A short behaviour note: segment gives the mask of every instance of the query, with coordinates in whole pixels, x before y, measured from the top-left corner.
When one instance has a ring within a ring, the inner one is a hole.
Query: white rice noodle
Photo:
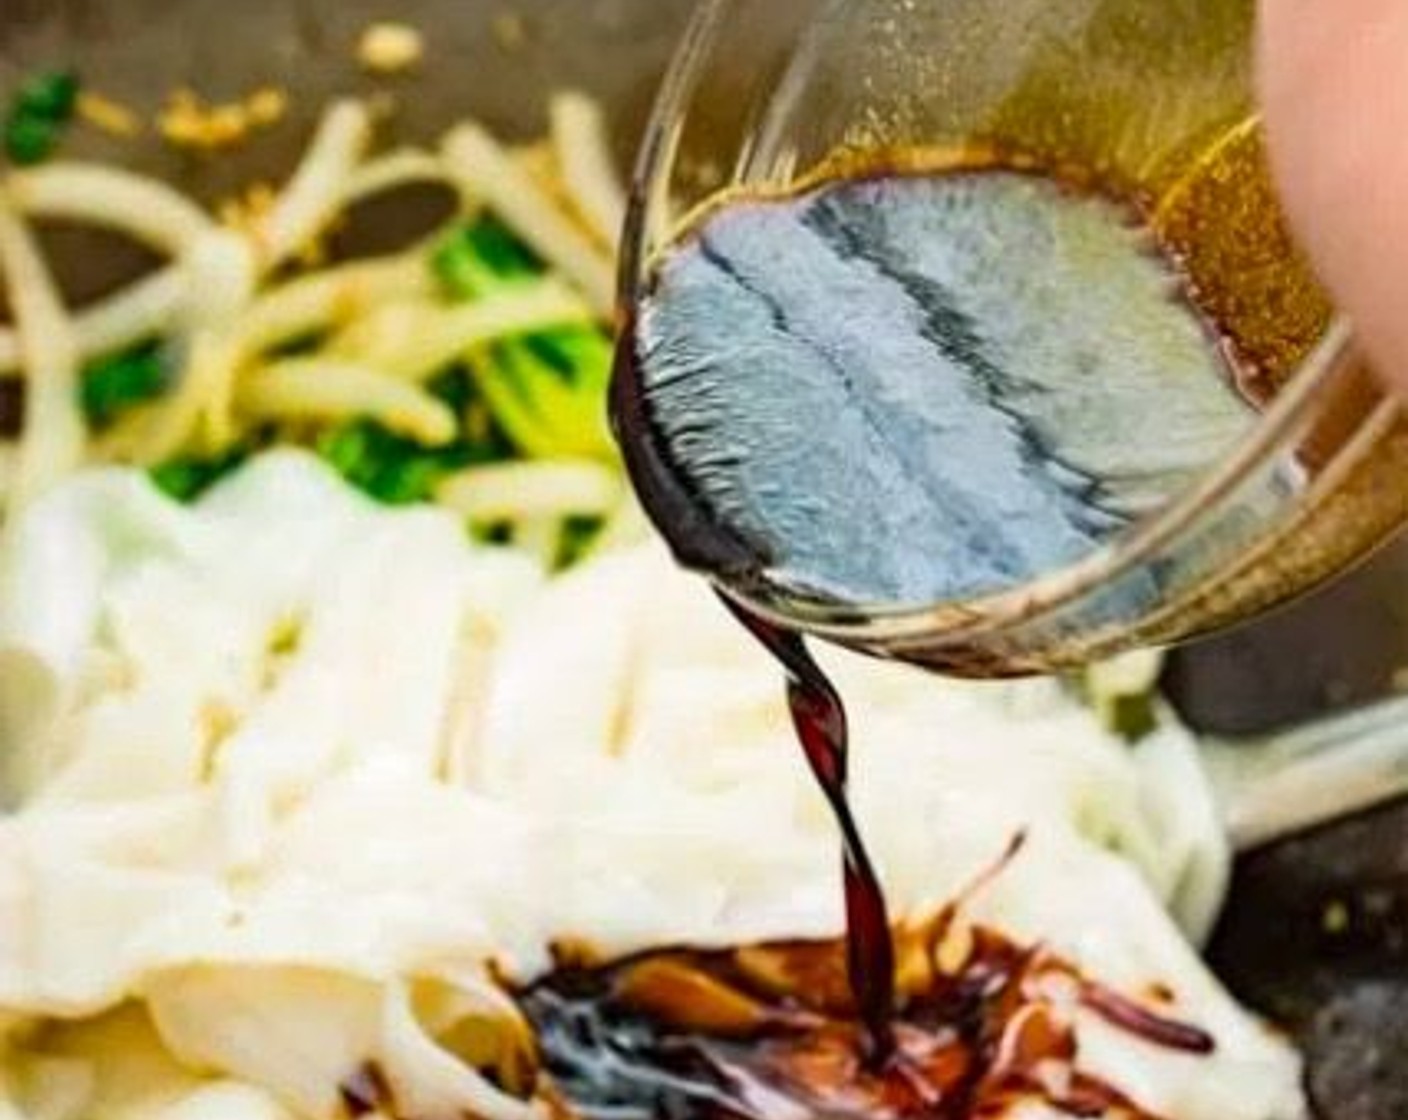
[[[611,152],[604,114],[598,102],[580,92],[566,91],[553,96],[550,105],[551,135],[564,181],[579,212],[606,245],[614,249],[625,221],[626,199]]]
[[[195,239],[211,229],[214,223],[202,209],[182,193],[153,178],[102,165],[74,162],[58,162],[11,174],[6,181],[6,189],[14,207],[24,215],[82,221],[113,229],[173,257],[183,254]]]
[[[413,303],[405,300],[380,307],[348,327],[332,344],[331,350],[338,355],[410,380],[425,380],[471,350],[494,341],[559,326],[592,322],[592,311],[568,286],[549,278],[466,304],[442,306],[425,301]]]
[[[541,1115],[538,1107],[502,1091],[436,1039],[419,1016],[406,984],[394,982],[384,985],[350,974],[298,967],[226,965],[180,969],[156,978],[151,985],[151,1008],[163,1041],[182,1062],[266,1087],[302,1117],[343,1116],[337,1086],[368,1062],[377,1064],[398,1107],[408,1115],[438,1117],[471,1115],[491,1120],[530,1120]],[[497,1032],[510,1040],[522,1029],[513,1019],[500,1019]]]
[[[444,445],[454,439],[457,418],[449,407],[418,386],[366,366],[314,358],[278,362],[242,380],[237,391],[237,407],[252,418],[265,420],[334,422],[362,416],[374,418],[392,430],[430,446]]]
[[[653,538],[653,529],[644,511],[631,493],[627,492],[588,549],[587,555],[591,556],[643,545]]]
[[[448,164],[468,202],[482,201],[551,266],[560,271],[579,288],[597,314],[605,319],[612,313],[614,302],[614,269],[610,254],[596,246],[534,181],[531,175],[515,163],[511,155],[484,128],[469,122],[453,129],[446,137],[442,147]]]
[[[445,479],[435,494],[438,502],[476,521],[489,522],[607,516],[623,499],[623,485],[619,473],[597,462],[564,460],[554,461],[542,460],[491,465],[466,469]]]
[[[15,474],[9,496],[12,513],[80,467],[85,454],[86,432],[80,409],[78,389],[78,356],[72,323],[64,307],[53,278],[29,230],[14,211],[0,201],[0,269],[4,273],[10,305],[16,320],[26,390],[23,423]]]
[[[342,194],[341,205],[348,207],[380,194],[412,185],[438,184],[453,188],[454,180],[442,159],[432,153],[416,148],[403,148],[372,160],[356,170],[348,179]]]
[[[264,265],[271,268],[304,248],[323,232],[342,206],[348,184],[370,141],[372,128],[369,110],[355,99],[334,102],[324,116],[309,148],[287,186],[256,234]]]

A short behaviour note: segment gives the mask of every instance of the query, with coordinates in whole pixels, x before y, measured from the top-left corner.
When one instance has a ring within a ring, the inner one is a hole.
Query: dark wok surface
[[[150,138],[136,145],[83,135],[68,150],[133,164],[182,181],[213,202],[260,173],[276,174],[292,162],[322,101],[333,93],[385,89],[397,94],[396,136],[427,139],[466,111],[511,135],[532,136],[542,128],[545,94],[569,84],[601,96],[613,110],[619,152],[627,160],[674,39],[690,6],[687,0],[270,0],[0,0],[0,94],[12,89],[23,73],[55,66],[76,66],[93,85],[151,111],[171,87],[187,83],[211,98],[236,96],[263,82],[286,84],[294,94],[292,119],[233,157],[207,163],[173,154]],[[1408,1106],[1408,809],[1390,809],[1245,858],[1212,959],[1238,993],[1291,1029],[1309,1053],[1311,1089],[1325,1120],[1403,1120]],[[1175,656],[1165,682],[1188,719],[1200,728],[1229,733],[1266,729],[1384,694],[1408,659],[1408,546],[1391,549],[1357,576],[1269,620],[1208,641]],[[372,83],[358,72],[350,48],[368,18],[408,19],[427,31],[430,55],[417,77]],[[78,290],[92,292],[134,265],[113,255],[96,267],[89,252],[74,252],[63,271]],[[509,50],[503,40],[504,18],[520,21],[525,42]]]

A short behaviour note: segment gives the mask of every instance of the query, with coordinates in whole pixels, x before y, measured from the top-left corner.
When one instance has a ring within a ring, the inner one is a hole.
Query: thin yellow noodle
[[[121,232],[161,252],[179,256],[198,237],[213,227],[213,220],[185,195],[157,179],[104,165],[76,162],[59,162],[12,173],[6,180],[6,188],[15,208],[24,215],[87,222]]]
[[[587,460],[541,460],[488,465],[461,470],[443,480],[435,492],[436,501],[471,519],[486,522],[602,516],[612,512],[622,499],[623,483],[619,473],[599,463]]]
[[[367,162],[349,177],[342,192],[340,203],[345,207],[382,193],[414,184],[442,184],[453,187],[454,180],[441,157],[418,148],[403,148]]]
[[[265,420],[335,422],[358,417],[374,418],[391,430],[433,447],[452,441],[458,425],[453,410],[426,391],[403,380],[359,365],[306,357],[277,363],[243,379],[238,387],[237,406],[253,418]]]
[[[410,253],[336,267],[295,279],[263,294],[247,308],[235,328],[242,357],[253,358],[264,351],[312,333],[334,329],[365,314],[388,299],[430,297],[435,289],[423,255]]]
[[[81,466],[85,455],[86,431],[79,404],[77,350],[72,325],[53,278],[27,226],[8,204],[0,199],[0,268],[4,274],[9,302],[16,321],[26,388],[23,424],[8,504],[11,515]]]
[[[547,262],[577,286],[597,314],[604,318],[612,313],[614,297],[614,269],[609,253],[598,247],[552,202],[535,181],[487,131],[471,122],[454,128],[442,144],[446,160],[468,201],[481,200]]]
[[[616,246],[625,219],[626,199],[611,152],[604,114],[598,102],[580,92],[566,91],[554,96],[550,104],[551,133],[564,183],[578,211],[608,247]]]
[[[371,137],[370,115],[365,105],[355,100],[342,100],[332,104],[324,116],[307,151],[286,187],[257,231],[258,245],[265,267],[273,267],[305,247],[322,233],[340,209],[346,187],[362,157]]]
[[[232,414],[234,370],[239,358],[239,346],[233,332],[240,311],[253,296],[257,270],[248,241],[233,231],[218,230],[201,239],[187,257],[192,296],[188,319],[190,330],[187,357],[175,390],[153,409],[144,427],[131,429],[140,437],[129,453],[129,458],[146,465],[160,463],[198,439],[202,451],[217,452],[229,447],[236,435]]]
[[[166,332],[175,324],[187,302],[188,289],[185,271],[177,265],[169,265],[72,315],[73,328],[79,357],[85,359],[119,350]],[[14,372],[20,364],[19,339],[12,329],[0,326],[0,373]]]
[[[409,380],[425,380],[468,351],[494,341],[562,325],[592,322],[591,308],[561,281],[546,279],[466,304],[445,306],[426,302],[389,304],[352,323],[330,344],[331,352]]]

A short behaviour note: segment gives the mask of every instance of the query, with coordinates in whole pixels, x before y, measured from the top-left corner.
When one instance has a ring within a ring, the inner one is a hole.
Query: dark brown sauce
[[[724,600],[734,615],[786,668],[789,709],[803,754],[836,819],[842,840],[843,884],[847,925],[847,970],[855,1006],[865,1030],[865,1056],[871,1067],[883,1066],[895,1048],[891,1020],[894,1010],[894,951],[883,890],[847,800],[848,740],[846,712],[839,694],[812,657],[798,634],[773,626],[728,599]]]
[[[896,943],[901,965],[889,1060],[878,1066],[866,1060],[867,1028],[857,1020],[846,987],[846,945],[840,940],[767,944],[720,952],[664,951],[645,954],[604,968],[562,967],[521,995],[522,1004],[536,1031],[552,1092],[565,1111],[592,1120],[791,1120],[800,1117],[960,1120],[1000,1114],[1022,1101],[1042,1101],[1074,1116],[1161,1120],[1116,1088],[1083,1068],[1073,1009],[1083,1007],[1132,1036],[1166,1049],[1198,1054],[1210,1052],[1214,1042],[1203,1030],[1156,1012],[1085,978],[1075,967],[1040,946],[1023,946],[986,927],[963,924],[957,903],[920,927],[898,929]]]

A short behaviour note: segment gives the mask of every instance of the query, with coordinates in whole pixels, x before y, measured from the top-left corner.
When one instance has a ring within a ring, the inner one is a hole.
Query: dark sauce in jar
[[[629,312],[615,388],[617,426],[642,499],[684,563],[740,587],[759,582],[800,598],[854,608],[915,607],[997,593],[1082,559],[1184,490],[1245,435],[1258,417],[1236,349],[1200,307],[1197,290],[1155,231],[1143,200],[1120,196],[1069,167],[1048,171],[1001,152],[906,156],[901,169],[846,164],[781,195],[728,194],[697,216],[652,264]]]

